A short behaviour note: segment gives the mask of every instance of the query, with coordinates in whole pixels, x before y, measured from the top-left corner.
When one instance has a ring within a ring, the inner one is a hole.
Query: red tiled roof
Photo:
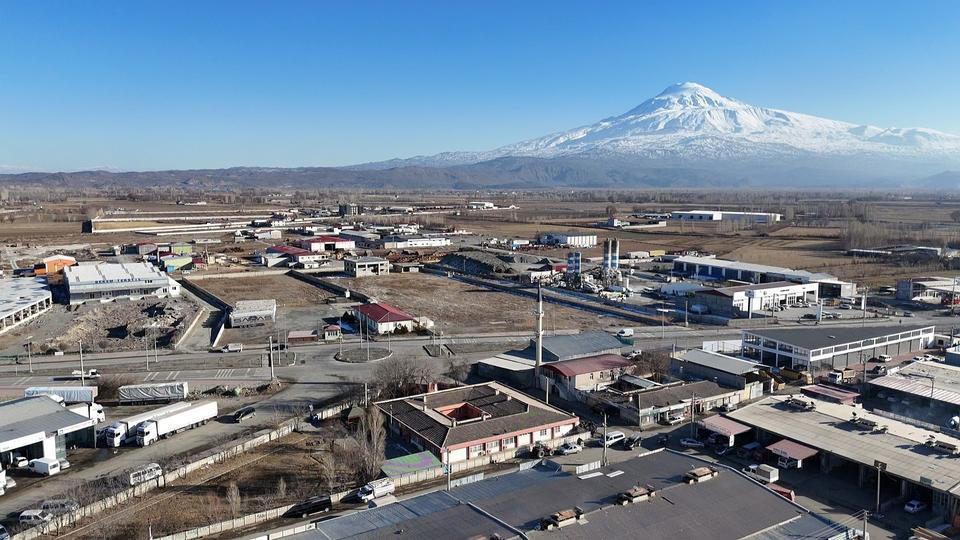
[[[554,362],[544,365],[545,368],[550,369],[565,376],[570,377],[600,371],[624,368],[631,366],[632,362],[618,355],[608,354],[601,355],[562,361]]]
[[[270,246],[267,251],[273,253],[279,253],[292,256],[301,255],[309,255],[312,253],[310,251],[299,248],[292,246],[282,245]]]
[[[362,314],[369,319],[379,323],[388,322],[398,322],[414,320],[413,316],[393,306],[386,304],[381,303],[377,304],[367,304],[358,306],[353,309]]]

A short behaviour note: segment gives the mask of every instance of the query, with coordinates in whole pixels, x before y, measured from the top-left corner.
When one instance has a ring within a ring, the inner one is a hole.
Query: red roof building
[[[401,331],[413,331],[416,321],[413,316],[393,306],[383,303],[375,303],[356,306],[353,311],[354,315],[368,331],[378,334],[386,334]]]
[[[593,390],[613,383],[633,366],[632,362],[621,356],[612,354],[605,354],[543,364],[544,374],[554,379],[557,383],[578,389]]]

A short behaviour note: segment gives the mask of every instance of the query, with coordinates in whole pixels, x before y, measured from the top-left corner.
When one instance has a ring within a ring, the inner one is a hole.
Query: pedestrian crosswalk
[[[224,368],[224,369],[201,371],[189,371],[183,374],[185,378],[194,379],[243,379],[258,375],[258,368]],[[143,377],[143,382],[153,382],[176,381],[181,375],[182,371],[161,372],[149,372]]]

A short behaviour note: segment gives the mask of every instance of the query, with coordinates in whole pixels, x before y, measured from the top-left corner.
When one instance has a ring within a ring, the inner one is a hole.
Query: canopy
[[[778,456],[790,458],[800,461],[810,458],[817,454],[818,450],[806,446],[795,442],[784,439],[768,446],[766,448]]]

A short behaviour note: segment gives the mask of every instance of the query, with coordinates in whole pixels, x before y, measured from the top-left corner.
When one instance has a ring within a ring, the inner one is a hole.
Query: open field
[[[352,287],[359,291],[402,309],[415,316],[427,316],[446,332],[531,332],[535,327],[535,316],[536,302],[527,298],[480,288],[454,280],[423,273],[412,273],[338,280],[337,283]],[[546,304],[545,309],[544,326],[545,330],[582,328],[586,329],[636,324],[612,317],[601,317],[593,313],[556,305]]]
[[[210,278],[195,282],[201,287],[209,291],[232,305],[242,300],[276,299],[278,308],[309,306],[323,303],[334,295],[324,290],[289,276],[283,275],[267,275],[263,276],[235,278]]]

